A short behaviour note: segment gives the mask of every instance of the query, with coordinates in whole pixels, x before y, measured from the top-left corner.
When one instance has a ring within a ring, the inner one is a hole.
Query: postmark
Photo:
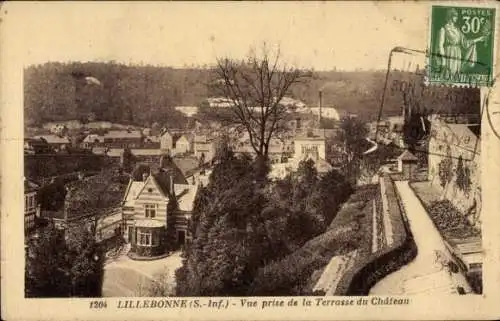
[[[428,57],[427,83],[434,84],[457,85],[489,86],[493,83],[495,51],[495,29],[496,9],[483,7],[439,6],[433,5],[431,9],[428,44],[429,59]]]
[[[374,138],[379,143],[388,144],[391,140],[401,151],[408,150],[421,158],[436,157],[443,157],[458,160],[459,156],[468,161],[472,161],[480,157],[480,135],[479,131],[482,115],[486,111],[487,97],[491,91],[482,91],[474,86],[431,85],[426,80],[427,74],[420,68],[418,62],[424,61],[430,57],[429,53],[424,50],[401,47],[394,47],[389,54],[386,78]],[[390,115],[394,105],[401,105],[401,111],[398,116]],[[450,146],[459,152],[450,154],[444,146]],[[383,124],[397,122],[388,128]],[[437,148],[429,148],[429,144],[436,144]],[[402,71],[398,66],[409,66]]]

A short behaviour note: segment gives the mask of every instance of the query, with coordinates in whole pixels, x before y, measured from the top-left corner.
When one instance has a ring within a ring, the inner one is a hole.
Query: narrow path
[[[407,181],[396,181],[396,188],[401,197],[418,250],[418,254],[414,260],[399,270],[389,275],[377,283],[370,291],[369,295],[412,295],[445,294],[457,293],[456,286],[462,286],[467,293],[472,292],[464,277],[461,273],[451,274],[440,263],[436,261],[436,251],[443,253],[447,260],[451,259],[451,255],[447,249],[441,236],[422,205],[409,185]]]

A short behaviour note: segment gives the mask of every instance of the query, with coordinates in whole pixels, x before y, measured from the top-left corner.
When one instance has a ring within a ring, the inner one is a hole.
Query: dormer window
[[[156,215],[156,204],[146,204],[144,205],[145,217],[148,218],[154,218]]]

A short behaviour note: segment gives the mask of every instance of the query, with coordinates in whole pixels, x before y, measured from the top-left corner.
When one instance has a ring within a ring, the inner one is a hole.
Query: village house
[[[294,158],[302,160],[307,158],[320,159],[325,159],[326,156],[325,139],[323,132],[320,130],[309,130],[304,134],[300,134],[295,137],[294,142]]]
[[[175,153],[176,154],[183,154],[188,153],[192,151],[192,136],[188,134],[183,134],[174,142],[175,148],[174,147]]]
[[[39,139],[46,143],[56,150],[57,151],[63,150],[64,149],[70,145],[70,142],[68,138],[64,136],[52,135],[42,135],[34,137],[35,139]]]
[[[326,152],[324,131],[320,129],[308,129],[305,134],[301,133],[296,136],[294,140],[294,152],[293,157],[286,162],[282,163],[276,163],[272,165],[270,175],[271,178],[283,178],[288,174],[297,170],[301,161],[312,160],[319,175],[324,174],[333,169],[332,165],[326,161]]]
[[[159,256],[182,245],[190,239],[189,226],[191,218],[192,207],[198,184],[190,184],[170,156],[162,156],[159,166],[149,165],[139,165],[133,173],[123,199],[123,216],[124,224],[123,235],[126,241],[131,244],[131,252],[138,256]]]
[[[215,155],[215,148],[216,150],[215,142],[212,140],[208,140],[207,136],[203,135],[198,135],[194,137],[194,154],[197,159],[201,159],[203,157],[205,163],[210,163],[213,159]]]
[[[106,147],[113,148],[133,148],[140,147],[142,143],[142,135],[141,131],[137,130],[133,130],[129,129],[130,130],[111,130],[107,132],[104,136],[104,143]]]
[[[177,106],[173,108],[182,113],[188,117],[191,117],[197,113],[199,108],[196,106]]]
[[[94,134],[88,134],[84,139],[81,144],[81,147],[85,149],[91,149],[95,146],[97,146],[104,143],[104,138],[102,135]]]
[[[31,231],[35,226],[35,222],[36,218],[40,217],[40,207],[37,201],[37,193],[39,189],[39,185],[25,178],[24,181],[24,201],[25,199],[24,208],[24,227],[25,233]]]
[[[53,151],[52,147],[45,141],[41,139],[29,138],[25,138],[24,141],[24,152],[27,154],[41,154],[52,153]]]
[[[160,139],[160,149],[165,152],[168,151],[172,151],[174,142],[173,136],[168,130],[164,129],[161,130]]]

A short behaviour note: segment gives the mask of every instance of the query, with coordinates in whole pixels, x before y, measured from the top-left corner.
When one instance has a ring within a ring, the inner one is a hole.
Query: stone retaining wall
[[[367,295],[372,287],[380,280],[389,274],[396,271],[401,267],[412,261],[417,256],[417,248],[412,235],[399,195],[396,190],[395,185],[389,176],[384,176],[380,184],[384,184],[388,202],[388,208],[393,234],[393,243],[377,252],[373,253],[357,262],[353,267],[344,274],[337,287],[334,295]]]

